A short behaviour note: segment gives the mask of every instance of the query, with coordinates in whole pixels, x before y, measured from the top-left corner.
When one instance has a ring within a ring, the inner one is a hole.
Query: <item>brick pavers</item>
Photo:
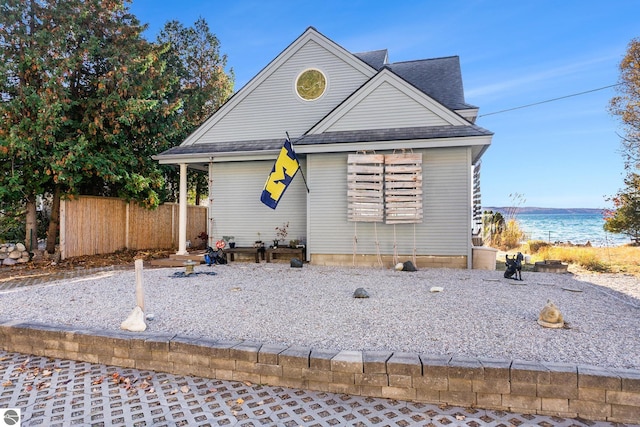
[[[225,381],[118,367],[0,351],[0,409],[19,408],[21,415],[21,426],[45,426],[49,427],[82,426],[338,426],[599,426],[609,426],[617,424],[536,415],[516,414],[500,411],[427,404],[269,386],[239,381]]]

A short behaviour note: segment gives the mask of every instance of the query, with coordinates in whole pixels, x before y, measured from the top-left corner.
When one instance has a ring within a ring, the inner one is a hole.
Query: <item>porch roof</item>
[[[458,146],[474,146],[474,161],[483,153],[490,144],[492,132],[476,125],[464,126],[432,126],[418,127],[325,132],[320,134],[306,135],[291,140],[298,154],[340,152],[362,150],[387,150],[397,148],[420,148]],[[200,162],[205,157],[247,157],[247,160],[258,154],[266,154],[270,156],[282,147],[284,138],[272,139],[250,140],[176,146],[152,158],[166,164],[173,164],[191,160]],[[442,140],[435,145],[434,140]]]

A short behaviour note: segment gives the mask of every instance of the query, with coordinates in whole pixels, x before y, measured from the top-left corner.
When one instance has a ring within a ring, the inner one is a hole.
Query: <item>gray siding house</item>
[[[492,133],[475,124],[478,108],[465,102],[459,60],[457,56],[395,63],[388,63],[386,50],[353,54],[310,27],[253,78],[180,145],[155,156],[160,163],[179,165],[181,173],[181,230],[186,228],[186,168],[205,170],[209,173],[209,235],[212,242],[224,235],[234,235],[237,246],[252,246],[257,239],[268,245],[276,236],[276,227],[289,223],[287,240],[299,240],[305,244],[307,260],[315,265],[390,265],[412,259],[418,267],[440,267],[471,268],[474,209],[478,210],[478,168],[481,157],[491,143]],[[299,171],[274,210],[259,200],[267,178],[282,148],[288,132],[306,182]],[[186,254],[186,240],[181,237],[178,254]]]

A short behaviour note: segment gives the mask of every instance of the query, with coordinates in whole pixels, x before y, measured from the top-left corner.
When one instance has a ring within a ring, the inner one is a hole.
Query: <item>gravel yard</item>
[[[618,274],[561,274],[524,272],[522,282],[502,278],[503,271],[432,269],[409,272],[370,268],[306,266],[296,270],[283,263],[263,264],[233,263],[221,266],[196,266],[196,276],[177,277],[184,269],[146,269],[143,273],[146,315],[154,315],[147,323],[149,332],[224,339],[236,339],[328,349],[363,350],[388,350],[429,354],[572,363],[606,367],[640,369],[640,280],[634,276]],[[100,272],[92,275],[0,292],[0,319],[72,326],[84,329],[117,330],[136,305],[134,270]],[[538,314],[548,300],[554,301],[569,325],[562,329],[547,329],[536,324]],[[353,293],[359,286],[367,290],[369,299],[353,298]],[[443,292],[431,292],[431,287],[442,287]]]

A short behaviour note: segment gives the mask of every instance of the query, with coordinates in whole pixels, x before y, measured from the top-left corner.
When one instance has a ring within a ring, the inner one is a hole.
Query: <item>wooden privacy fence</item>
[[[62,259],[77,256],[111,253],[123,249],[157,249],[178,247],[179,205],[174,203],[164,204],[152,211],[120,199],[88,196],[82,196],[76,199],[61,201],[60,214],[60,250]],[[187,219],[187,239],[195,245],[199,243],[198,235],[207,230],[207,207],[199,206],[188,206]]]

